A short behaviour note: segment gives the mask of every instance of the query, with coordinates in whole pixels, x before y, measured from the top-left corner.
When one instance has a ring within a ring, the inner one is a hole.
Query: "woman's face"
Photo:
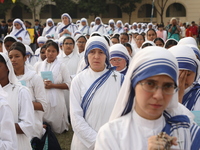
[[[168,94],[164,94],[162,88],[160,87],[167,87],[174,86],[174,82],[169,76],[165,75],[156,75],[143,80],[136,85],[135,90],[135,111],[142,117],[149,120],[154,120],[159,118],[162,114],[164,110],[165,110],[169,103],[172,98],[173,94],[169,95]],[[150,89],[152,85],[157,85],[159,88],[156,89],[155,92],[149,92],[145,90],[144,91],[144,86],[146,86]],[[146,83],[146,85],[142,85],[139,83]]]
[[[106,56],[105,53],[100,49],[96,48],[94,49],[93,49],[89,52],[88,57],[88,61],[90,66],[93,71],[98,72],[103,71],[105,67]]]
[[[65,25],[68,25],[69,23],[69,18],[65,16],[64,15],[62,19]]]
[[[151,30],[147,32],[147,40],[152,41],[157,38],[157,37],[156,33],[152,30]]]
[[[10,47],[14,42],[10,41],[8,41],[4,43],[4,45],[7,51],[8,51]]]
[[[77,41],[77,45],[79,50],[79,53],[83,52],[85,48],[86,42],[87,42],[85,38],[84,37],[80,37]]]
[[[20,29],[22,26],[18,23],[14,23],[14,25],[16,29]]]
[[[116,70],[119,71],[123,70],[126,66],[126,60],[125,59],[116,57],[117,58],[112,58],[110,61],[110,62],[113,66],[117,67]]]
[[[165,45],[161,42],[163,41],[158,40],[155,42],[156,46],[164,47],[163,46]]]
[[[142,35],[138,35],[136,38],[136,43],[138,48],[140,48],[144,42],[144,39]]]
[[[58,53],[57,49],[53,46],[48,46],[50,47],[47,47],[46,51],[45,51],[47,59],[48,64],[49,63],[53,62],[56,58],[58,54]]]
[[[74,44],[72,40],[73,39],[66,39],[63,43],[63,50],[66,55],[68,55],[72,53],[74,48]]]
[[[25,60],[26,62],[26,56],[25,58],[19,50],[11,50],[8,55],[15,71],[19,69],[24,68]]]
[[[42,48],[44,49],[41,49],[40,54],[40,56],[43,62],[46,58],[46,52],[45,54],[46,48]]]
[[[123,44],[129,42],[129,40],[127,36],[125,35],[120,35],[120,43]]]

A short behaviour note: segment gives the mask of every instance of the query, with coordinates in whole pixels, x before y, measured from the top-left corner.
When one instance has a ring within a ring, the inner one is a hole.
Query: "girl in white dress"
[[[13,112],[14,119],[15,123],[15,127],[17,135],[18,145],[18,150],[31,150],[31,147],[30,140],[33,134],[34,120],[34,110],[32,102],[31,95],[30,91],[24,86],[22,86],[19,82],[16,77],[11,63],[6,54],[0,53],[1,61],[2,59],[3,64],[1,67],[2,70],[1,73],[0,83],[3,88],[8,94],[7,100]]]
[[[51,125],[53,131],[57,133],[61,133],[65,130],[68,130],[68,124],[69,126],[67,109],[66,107],[64,95],[64,91],[65,89],[69,90],[70,84],[70,75],[65,65],[59,61],[58,62],[57,56],[59,52],[59,49],[57,43],[50,41],[46,46],[46,52],[45,50],[46,56],[47,58],[43,61],[35,66],[36,72],[43,77],[44,84],[46,91],[46,97],[49,102],[47,106],[47,112],[45,112],[44,117],[44,121]]]
[[[33,70],[29,69],[31,68],[26,65],[26,51],[25,47],[22,43],[18,42],[15,42],[10,48],[9,53],[9,57],[12,63],[14,70],[16,76],[22,84],[23,85],[29,88],[29,89],[31,93],[32,102],[35,112],[34,110],[35,120],[34,132],[32,136],[32,137],[36,137],[41,138],[43,133],[43,115],[47,108],[47,103],[46,99],[44,86],[42,78]]]

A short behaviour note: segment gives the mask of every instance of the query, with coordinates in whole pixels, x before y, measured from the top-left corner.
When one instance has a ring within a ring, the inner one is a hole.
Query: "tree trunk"
[[[131,21],[132,13],[129,13],[129,24],[131,24]]]

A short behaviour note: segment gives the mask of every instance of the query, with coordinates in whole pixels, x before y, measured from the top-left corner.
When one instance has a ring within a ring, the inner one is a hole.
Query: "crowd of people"
[[[34,38],[27,29],[31,29],[31,23],[17,18],[8,25],[3,21],[0,30],[2,42],[2,48],[0,54],[0,123],[0,150],[32,150],[31,139],[36,137],[41,139],[45,132],[44,122],[48,123],[54,133],[61,134],[69,129],[70,124],[74,132],[71,144],[71,150],[104,150],[108,149],[117,150],[131,150],[142,149],[155,150],[176,149],[195,150],[200,149],[200,129],[192,111],[200,112],[200,52],[198,46],[198,27],[194,21],[186,27],[186,24],[179,24],[176,18],[172,18],[168,25],[148,23],[134,23],[130,25],[119,20],[115,23],[113,19],[109,20],[108,24],[104,24],[99,16],[88,25],[87,19],[83,18],[73,23],[69,14],[65,13],[61,17],[61,22],[55,24],[52,18],[47,19],[44,28],[39,24],[39,20],[35,20],[34,33]]]

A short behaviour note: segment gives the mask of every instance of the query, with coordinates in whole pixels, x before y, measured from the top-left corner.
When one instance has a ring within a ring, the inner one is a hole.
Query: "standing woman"
[[[167,26],[168,30],[168,37],[166,38],[170,39],[171,39],[171,38],[176,40],[179,41],[180,39],[180,35],[179,34],[181,30],[179,24],[178,26],[178,22],[176,18],[172,18],[170,21],[170,24]]]
[[[32,102],[31,95],[30,91],[25,87],[20,84],[16,77],[14,72],[13,67],[7,55],[0,53],[1,74],[0,83],[3,88],[8,94],[7,100],[12,110],[14,118],[15,123],[15,127],[17,135],[18,145],[18,150],[31,150],[31,147],[30,140],[33,134],[35,120],[34,122],[34,110]]]
[[[155,30],[153,29],[149,29],[146,33],[146,37],[147,41],[153,41],[157,38],[157,34]]]
[[[123,149],[130,150],[157,150],[172,149],[199,150],[200,146],[199,140],[200,136],[200,129],[194,121],[193,121],[191,113],[182,105],[178,103],[178,64],[175,57],[170,52],[163,48],[155,46],[151,46],[142,50],[135,55],[127,73],[110,118],[110,122],[103,126],[100,130],[97,137],[97,141],[95,146],[95,150],[104,150],[102,149],[119,150]]]
[[[72,36],[74,31],[75,31],[74,28],[74,26],[72,24],[72,19],[68,13],[63,13],[61,17],[62,23],[57,27],[56,32],[58,34],[58,38],[62,37],[63,36]]]
[[[78,48],[77,47],[78,51],[79,57],[81,59],[84,55],[85,46],[87,41],[87,40],[86,36],[82,35],[78,35],[74,38],[76,39],[76,44]]]
[[[87,20],[86,18],[82,18],[80,22],[80,24],[78,28],[79,31],[81,31],[81,33],[87,35],[85,34],[89,34],[90,30],[90,26],[89,28]]]
[[[109,118],[122,82],[122,75],[111,68],[109,61],[109,57],[108,46],[107,41],[103,37],[95,36],[90,38],[87,42],[85,51],[85,55],[84,55],[87,66],[85,70],[76,75],[72,81],[70,92],[70,113],[72,125],[74,132],[71,148],[73,150],[93,150],[96,139],[96,136],[100,127],[107,122]]]
[[[30,69],[25,62],[26,62],[26,50],[25,46],[21,43],[20,42],[16,42],[10,47],[9,52],[9,57],[14,69],[15,74],[19,81],[30,90],[31,94],[32,101],[33,105],[35,112],[34,110],[35,121],[34,132],[32,136],[32,137],[36,137],[40,138],[42,137],[43,129],[43,115],[47,108],[47,103],[45,95],[45,91],[42,79],[36,72]]]
[[[13,28],[11,33],[9,34],[15,36],[18,40],[19,41],[23,43],[23,44],[30,45],[31,41],[30,36],[27,30],[26,29],[26,28],[23,22],[19,19],[15,19],[13,22]]]
[[[196,56],[194,52],[190,47],[183,45],[176,45],[178,46],[174,46],[169,49],[168,49],[176,58],[178,62],[179,66],[179,102],[186,106],[189,110],[194,111],[200,111],[200,95],[199,97],[200,89],[200,85],[198,82],[199,77],[200,73],[200,65],[199,61]]]
[[[70,81],[70,75],[66,68],[65,64],[62,64],[62,63],[58,61],[57,56],[59,52],[59,49],[57,43],[51,41],[47,43],[45,52],[47,57],[45,60],[40,63],[38,63],[35,67],[37,73],[42,75],[44,80],[44,84],[46,91],[46,97],[49,102],[47,106],[47,112],[44,113],[44,121],[50,124],[52,128],[53,131],[57,133],[61,133],[65,130],[68,130],[68,123],[69,125],[68,118],[67,109],[65,103],[64,93],[64,89],[68,89],[69,91]],[[47,78],[43,77],[48,73],[50,73],[49,77]]]
[[[46,26],[43,30],[42,35],[44,37],[47,35],[51,35],[51,37],[54,37],[52,38],[57,39],[56,26],[54,25],[54,21],[50,18],[49,17],[46,21]]]

